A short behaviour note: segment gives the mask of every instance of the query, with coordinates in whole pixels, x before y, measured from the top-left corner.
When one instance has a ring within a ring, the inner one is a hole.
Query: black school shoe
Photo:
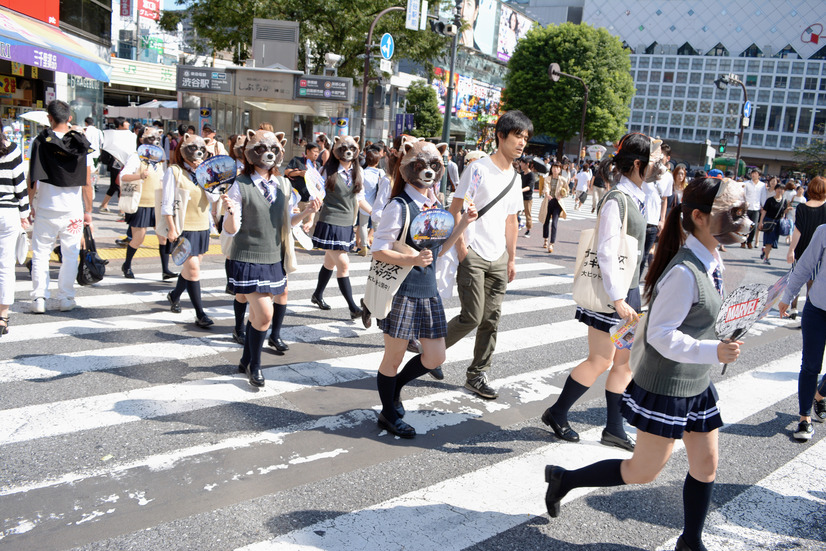
[[[268,340],[268,344],[279,352],[284,352],[289,350],[289,346],[280,338],[274,338],[271,334]]]
[[[562,478],[566,470],[561,467],[548,464],[545,468],[545,480],[548,485],[545,498],[546,506],[547,511],[550,517],[555,518],[559,516],[560,510],[560,504],[561,500],[564,496],[561,492],[561,486]]]
[[[170,308],[171,312],[176,313],[181,313],[182,309],[181,310],[180,299],[173,299],[171,291],[167,295],[167,299],[170,304]]]
[[[130,279],[135,279],[135,276],[131,268],[132,267],[127,267],[125,263],[124,263],[121,268],[123,274],[125,278]]]
[[[240,332],[234,329],[232,334],[232,338],[236,343],[241,345],[244,346],[245,342],[246,334],[244,330],[240,331]]]
[[[261,387],[265,386],[265,381],[260,365],[258,366],[246,366],[245,370],[250,384],[255,387]]]
[[[196,318],[195,325],[201,328],[207,328],[213,325],[214,321],[205,314],[202,318]]]
[[[396,419],[394,423],[390,422],[380,413],[378,417],[378,426],[395,435],[407,439],[411,439],[415,437],[416,433],[414,428],[400,418]]]
[[[543,414],[541,418],[543,423],[551,427],[556,436],[561,439],[571,442],[578,442],[580,438],[577,432],[572,429],[567,421],[562,424],[558,423],[553,416],[549,407]]]
[[[330,310],[331,308],[324,300],[322,297],[317,297],[316,295],[312,295],[311,298],[311,302],[316,305],[322,310]]]
[[[611,447],[616,447],[633,452],[635,445],[635,441],[627,434],[623,437],[619,437],[610,433],[604,429],[601,436],[600,444]]]

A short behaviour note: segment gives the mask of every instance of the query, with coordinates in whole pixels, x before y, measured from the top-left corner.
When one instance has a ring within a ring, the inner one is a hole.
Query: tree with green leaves
[[[298,68],[310,74],[320,74],[324,67],[324,57],[327,52],[343,55],[343,63],[338,69],[339,76],[358,77],[363,73],[364,63],[365,39],[370,26],[377,14],[385,8],[401,4],[393,0],[351,0],[345,3],[326,0],[247,0],[240,2],[233,0],[174,0],[178,10],[167,10],[162,13],[160,24],[163,29],[174,33],[179,22],[188,16],[200,39],[214,51],[232,52],[236,63],[247,60],[251,53],[253,18],[299,21],[300,46]],[[405,29],[405,11],[390,12],[380,19],[374,31],[374,42],[378,42],[383,33],[390,32],[396,41],[396,55],[418,62],[432,73],[432,60],[444,52],[449,44],[449,39],[429,31],[414,31]],[[309,67],[306,62],[308,42],[310,46]]]
[[[503,94],[503,110],[519,109],[532,119],[535,133],[549,135],[557,139],[560,152],[566,142],[579,132],[584,92],[582,84],[574,79],[563,77],[557,82],[552,82],[548,75],[548,67],[553,62],[559,63],[561,71],[582,78],[589,87],[589,98],[586,116],[585,138],[599,142],[614,141],[626,132],[626,123],[630,114],[630,103],[635,90],[631,76],[629,51],[623,48],[620,40],[605,29],[582,24],[564,23],[543,28],[535,27],[518,43],[508,65]]]
[[[441,135],[443,121],[443,117],[439,110],[437,94],[433,87],[421,81],[416,81],[408,88],[407,97],[407,112],[414,114],[414,121],[415,129],[411,130],[410,134],[417,137],[433,137]]]
[[[822,138],[810,140],[806,145],[799,146],[795,149],[794,155],[798,162],[800,170],[805,173],[810,177],[826,174],[826,141]],[[822,136],[823,133],[823,126],[818,127]]]

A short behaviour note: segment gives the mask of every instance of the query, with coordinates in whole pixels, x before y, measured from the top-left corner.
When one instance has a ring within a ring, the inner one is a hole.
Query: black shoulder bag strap
[[[479,217],[480,218],[508,193],[512,188],[516,179],[518,174],[514,170],[514,175],[511,181],[507,187],[495,198],[491,202],[487,204],[481,209],[478,212],[477,221]]]

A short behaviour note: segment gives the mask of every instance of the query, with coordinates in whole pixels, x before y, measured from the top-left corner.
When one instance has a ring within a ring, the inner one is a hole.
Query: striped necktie
[[[722,273],[718,265],[714,270],[712,275],[715,287],[719,293],[721,297],[724,297],[723,282],[722,277]]]
[[[265,198],[271,205],[274,201],[274,197],[268,186],[267,182],[261,180],[260,185],[262,190]]]
[[[349,189],[352,185],[352,179],[351,170],[344,170],[343,172],[345,177],[346,183],[347,188]]]
[[[646,210],[644,201],[638,201],[639,209],[642,216],[645,217],[646,215]]]

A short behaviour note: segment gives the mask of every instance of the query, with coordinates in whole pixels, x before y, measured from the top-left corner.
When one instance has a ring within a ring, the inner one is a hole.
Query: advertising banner
[[[513,54],[517,42],[525,36],[533,24],[532,20],[502,4],[499,26],[499,37],[497,51],[497,57],[502,61],[508,61]]]
[[[59,22],[60,0],[0,0],[0,6],[4,7],[54,26],[59,26]]]
[[[139,17],[142,17],[156,21],[160,19],[160,0],[139,0]]]
[[[454,74],[454,103],[452,112],[456,117],[464,119],[475,119],[481,115],[487,123],[495,123],[498,119],[499,109],[501,98],[501,88],[490,85],[482,81],[462,75]],[[437,94],[440,112],[445,114],[445,101],[447,93],[447,82],[449,71],[438,67],[434,69],[436,77],[432,84]]]
[[[120,13],[121,17],[131,17],[133,9],[132,6],[132,0],[120,0]]]

